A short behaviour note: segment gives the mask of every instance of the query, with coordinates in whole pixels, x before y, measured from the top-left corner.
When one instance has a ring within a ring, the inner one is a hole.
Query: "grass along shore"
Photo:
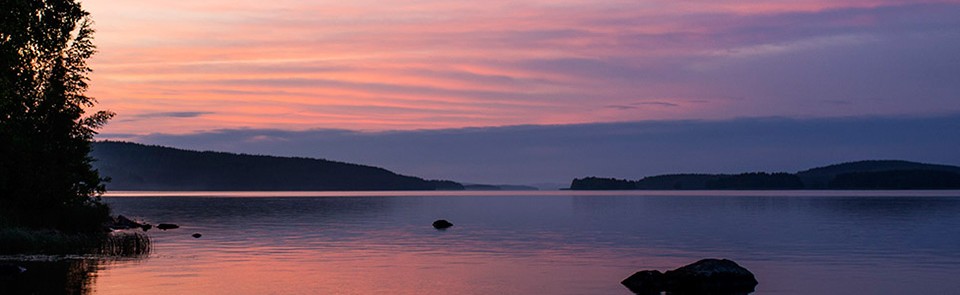
[[[80,232],[74,233],[48,229],[36,229],[20,227],[11,227],[0,225],[0,255],[33,254],[60,255],[92,255],[118,257],[135,257],[148,255],[152,248],[150,240],[145,233],[132,231],[92,232]]]

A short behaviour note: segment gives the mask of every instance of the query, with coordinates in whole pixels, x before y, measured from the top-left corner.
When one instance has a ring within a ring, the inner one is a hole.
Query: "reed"
[[[137,257],[149,255],[152,249],[152,244],[149,238],[146,234],[139,232],[112,232],[107,234],[105,238],[99,243],[99,254],[114,257]]]
[[[152,247],[149,237],[145,233],[135,232],[69,233],[53,230],[46,230],[15,227],[13,228],[0,228],[0,254],[37,254],[60,255],[97,255],[111,257],[140,257],[149,255]]]

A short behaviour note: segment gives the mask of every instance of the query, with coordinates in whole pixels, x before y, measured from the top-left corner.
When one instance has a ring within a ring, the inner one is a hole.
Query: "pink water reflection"
[[[146,260],[106,262],[101,264],[93,288],[96,294],[613,294],[631,294],[618,282],[636,271],[647,269],[668,270],[706,257],[731,258],[754,272],[760,282],[756,294],[948,294],[959,288],[960,264],[960,196],[939,197],[855,196],[832,195],[788,196],[795,193],[724,192],[729,195],[664,196],[623,193],[612,195],[565,192],[522,197],[509,192],[480,196],[433,195],[405,192],[406,196],[374,196],[199,197],[129,197],[107,198],[116,210],[157,222],[173,221],[183,226],[179,230],[149,232],[156,248]],[[449,218],[456,226],[446,231],[435,231],[430,225],[434,218]],[[189,236],[194,232],[204,233],[199,240]]]
[[[459,253],[455,249],[426,252],[405,252],[401,249],[370,247],[366,245],[344,245],[340,248],[308,249],[273,247],[240,247],[221,245],[206,245],[212,248],[195,255],[186,244],[173,247],[161,245],[156,250],[158,257],[145,261],[107,265],[99,272],[95,289],[96,293],[109,294],[591,294],[630,294],[617,283],[624,275],[632,272],[630,265],[644,265],[665,268],[685,259],[660,257],[638,257],[631,262],[611,263],[603,259],[602,251],[580,255],[566,251],[539,251],[514,254]],[[598,282],[605,282],[606,288],[597,290]]]

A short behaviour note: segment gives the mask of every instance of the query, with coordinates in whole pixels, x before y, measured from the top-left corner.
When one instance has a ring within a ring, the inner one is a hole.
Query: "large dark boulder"
[[[652,270],[638,272],[624,280],[621,283],[636,294],[658,294],[663,291],[673,294],[696,294],[735,295],[748,294],[754,291],[758,282],[752,273],[731,260],[723,259],[704,259],[662,274],[658,271]]]
[[[637,272],[624,280],[621,283],[633,292],[637,294],[660,294],[664,289],[663,273],[657,270],[647,270],[643,271]]]
[[[736,294],[753,292],[758,282],[750,271],[734,262],[726,259],[704,259],[672,271],[667,271],[664,275],[668,291],[679,292],[719,292],[723,293]]]

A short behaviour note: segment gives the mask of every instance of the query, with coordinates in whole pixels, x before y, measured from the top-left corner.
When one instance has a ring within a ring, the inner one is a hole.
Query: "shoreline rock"
[[[175,224],[161,223],[155,227],[161,230],[175,229],[179,228],[179,226]]]
[[[144,231],[147,231],[152,228],[151,224],[139,222],[131,219],[123,215],[119,215],[111,221],[106,227],[111,230],[115,230],[132,229],[138,228]]]

